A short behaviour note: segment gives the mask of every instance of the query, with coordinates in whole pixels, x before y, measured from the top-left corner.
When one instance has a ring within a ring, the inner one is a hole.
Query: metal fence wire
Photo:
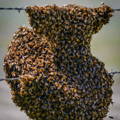
[[[7,8],[3,7],[0,7],[0,10],[12,10],[10,11],[15,10],[19,12],[26,10],[26,8],[22,7],[18,8],[20,7],[10,8],[12,7],[8,8],[10,7]],[[120,11],[120,9],[113,9],[113,11]]]

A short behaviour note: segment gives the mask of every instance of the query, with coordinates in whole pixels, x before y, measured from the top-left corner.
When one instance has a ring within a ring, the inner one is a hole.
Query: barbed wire
[[[23,10],[26,10],[26,8],[22,7],[18,8],[20,7],[11,8],[13,7],[8,8],[10,7],[6,8],[4,7],[0,7],[0,10],[15,10],[19,12]],[[113,9],[113,11],[120,11],[120,9]]]
[[[19,9],[18,7],[12,8],[11,7],[9,8],[0,7],[0,10],[15,10],[19,12],[19,14],[22,10],[26,10],[26,8],[20,7]]]
[[[114,72],[113,72],[108,73],[112,76],[117,75],[115,74],[120,74],[120,72],[116,71]]]
[[[120,9],[112,9],[115,11],[120,11]]]
[[[0,78],[0,81],[6,81],[4,80],[10,81],[17,80],[21,79],[18,77],[16,78]]]
[[[6,81],[4,80],[11,81],[16,80],[20,80],[20,77],[16,77],[18,78],[0,78],[0,81]],[[119,74],[120,74],[120,72],[114,71],[116,72],[110,72],[109,74],[112,76]]]

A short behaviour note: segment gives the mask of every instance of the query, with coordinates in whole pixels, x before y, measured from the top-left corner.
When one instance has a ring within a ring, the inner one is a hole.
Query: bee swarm
[[[96,33],[101,29],[104,24],[108,23],[113,11],[109,6],[104,5],[97,8],[86,8],[81,6],[71,5],[60,7],[55,5],[51,6],[47,6],[43,7],[33,6],[35,7],[30,6],[25,9],[29,17],[29,21],[32,29],[25,27],[21,27],[15,34],[12,41],[4,60],[4,68],[6,73],[6,77],[9,78],[20,77],[20,80],[11,81],[7,81],[11,88],[13,102],[23,110],[31,119],[36,120],[101,120],[107,115],[109,106],[112,101],[112,88],[113,80],[111,75],[106,71],[104,63],[100,61],[92,55],[90,45],[92,35]]]

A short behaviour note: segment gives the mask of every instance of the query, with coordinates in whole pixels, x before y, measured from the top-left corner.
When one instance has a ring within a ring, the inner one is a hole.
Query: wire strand
[[[26,10],[26,8],[22,7],[18,8],[20,7],[11,8],[10,6],[10,8],[8,7],[9,8],[1,7],[0,6],[0,10],[15,10],[19,12],[23,10]],[[119,9],[113,9],[113,11],[120,11],[120,7]]]
[[[0,10],[15,10],[19,12],[20,14],[21,11],[27,9],[22,7],[20,8],[17,7],[13,8],[8,8],[0,7]]]
[[[0,81],[4,81],[7,80],[8,81],[19,80],[21,78],[0,78]]]
[[[120,9],[112,9],[115,11],[120,11]]]
[[[20,78],[18,77],[16,78],[0,78],[0,81],[5,81],[5,80],[9,81],[20,80]],[[112,76],[119,74],[120,74],[120,72],[116,71],[114,72],[113,72],[108,73]]]
[[[116,71],[114,72],[110,72],[109,74],[113,76],[117,74],[120,74],[120,72]]]

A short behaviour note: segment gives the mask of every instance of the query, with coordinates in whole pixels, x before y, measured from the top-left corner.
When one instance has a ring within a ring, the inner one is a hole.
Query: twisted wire
[[[22,7],[18,8],[20,7],[11,8],[13,7],[4,8],[6,7],[0,7],[0,10],[15,10],[19,12],[23,10],[26,10],[26,8]],[[113,11],[120,11],[120,7],[119,9],[113,9]]]
[[[114,72],[110,72],[109,74],[113,76],[119,74],[120,74],[120,72],[116,71]]]
[[[0,10],[15,10],[19,12],[20,14],[21,11],[27,9],[22,7],[20,8],[16,7],[14,8],[10,8],[12,7],[8,8],[0,7]]]
[[[20,80],[20,78],[18,77],[16,78],[0,78],[0,81],[6,81],[4,80],[11,81],[16,80]],[[110,72],[109,74],[112,76],[119,74],[120,74],[120,72],[114,71],[116,72]]]
[[[0,81],[8,80],[7,81],[19,80],[21,78],[16,77],[18,78],[0,78]]]

